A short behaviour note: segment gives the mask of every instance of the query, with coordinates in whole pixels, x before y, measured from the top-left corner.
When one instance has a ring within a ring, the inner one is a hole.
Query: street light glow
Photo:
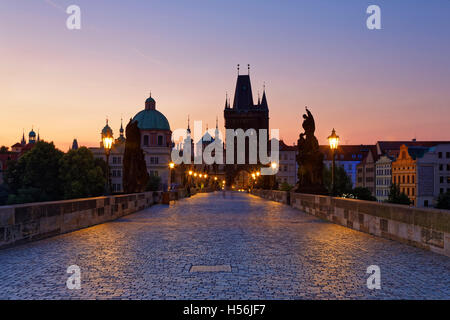
[[[334,127],[331,134],[328,138],[329,143],[330,147],[330,149],[335,150],[338,148],[339,140],[339,136],[337,136]]]
[[[107,136],[109,137],[104,137],[103,140],[103,145],[105,149],[105,150],[109,151],[112,147],[113,141],[113,137],[111,137]]]

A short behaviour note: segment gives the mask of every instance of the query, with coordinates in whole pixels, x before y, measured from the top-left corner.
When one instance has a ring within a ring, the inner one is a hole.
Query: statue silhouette
[[[327,192],[323,184],[323,155],[320,151],[318,141],[314,134],[315,132],[315,121],[313,116],[306,106],[305,108],[307,113],[303,115],[303,121],[302,126],[305,132],[300,134],[298,142],[298,153],[297,157],[298,169],[298,182],[296,188],[296,192],[319,194],[326,194]]]
[[[132,193],[145,191],[149,178],[146,166],[144,153],[140,146],[141,140],[141,136],[137,121],[133,121],[130,118],[130,121],[126,127],[126,136],[125,149],[123,163],[123,188],[125,193]]]

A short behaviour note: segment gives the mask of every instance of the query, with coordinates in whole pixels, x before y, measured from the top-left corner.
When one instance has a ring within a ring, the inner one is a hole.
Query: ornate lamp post
[[[172,175],[172,171],[175,166],[176,165],[172,162],[170,162],[169,165],[169,172],[168,187],[169,192],[171,188]]]
[[[113,142],[113,135],[108,133],[107,135],[103,136],[103,147],[105,152],[106,158],[106,194],[110,194],[110,176],[109,157]]]
[[[338,147],[339,141],[339,136],[337,136],[334,127],[331,134],[328,138],[329,143],[332,153],[332,196],[336,195],[335,194],[335,153]]]

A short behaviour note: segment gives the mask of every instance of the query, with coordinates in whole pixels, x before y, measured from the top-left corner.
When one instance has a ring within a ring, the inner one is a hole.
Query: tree
[[[10,192],[9,187],[5,184],[1,184],[0,187],[0,206],[3,205],[7,204],[8,198]]]
[[[344,168],[340,166],[335,166],[335,192],[336,196],[340,196],[352,193],[352,183],[351,179],[347,174]],[[331,169],[324,165],[323,174],[323,178],[324,184],[330,194],[331,194],[332,190],[332,174]]]
[[[357,187],[353,189],[352,193],[356,199],[363,200],[372,201],[376,201],[376,197],[373,196],[371,192],[368,188],[361,187]]]
[[[400,188],[397,184],[393,184],[390,186],[390,190],[387,202],[390,203],[399,204],[410,205],[411,202],[409,198],[404,192],[400,192]]]
[[[438,198],[436,208],[441,209],[445,209],[450,210],[450,190],[445,193],[441,193]]]
[[[159,176],[152,174],[150,176],[149,174],[149,179],[146,187],[146,191],[156,191],[160,190],[161,179]]]
[[[104,172],[98,161],[95,160],[91,151],[85,147],[82,147],[78,149],[73,149],[66,153],[59,161],[59,177],[61,181],[62,188],[65,200],[66,199],[100,196],[99,195],[103,194],[106,182]]]
[[[0,154],[8,153],[9,149],[9,148],[5,146],[1,146],[0,149]]]
[[[292,186],[286,182],[283,182],[280,186],[280,190],[283,191],[291,191],[293,187],[294,186]]]
[[[52,142],[38,141],[35,146],[16,161],[11,161],[8,166],[5,176],[5,180],[11,191],[9,198],[8,203],[19,203],[41,201],[59,200],[62,196],[61,187],[59,176],[59,161],[64,153],[57,149]]]

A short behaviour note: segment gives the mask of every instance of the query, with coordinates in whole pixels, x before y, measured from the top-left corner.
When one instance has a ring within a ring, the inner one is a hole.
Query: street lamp
[[[172,162],[170,162],[169,165],[169,173],[168,186],[168,190],[172,189],[171,188],[172,172],[172,170],[175,166],[176,165]]]
[[[339,136],[337,136],[334,127],[331,134],[328,138],[329,143],[331,151],[332,151],[332,190],[331,192],[333,197],[335,194],[335,153],[338,147],[339,143]]]
[[[109,158],[113,142],[113,138],[112,134],[108,133],[107,135],[103,136],[103,145],[106,157],[106,194],[110,194],[110,175]]]

